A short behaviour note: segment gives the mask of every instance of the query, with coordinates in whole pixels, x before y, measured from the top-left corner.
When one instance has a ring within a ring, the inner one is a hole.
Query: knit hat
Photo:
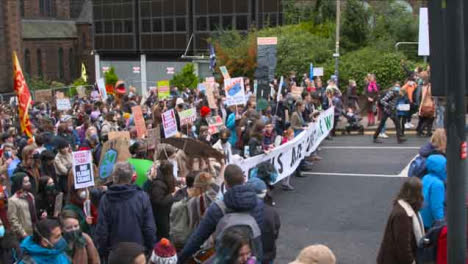
[[[209,185],[213,183],[213,178],[211,174],[204,172],[200,172],[195,178],[195,180],[193,186],[199,188],[205,188],[209,186]]]
[[[156,264],[177,264],[177,255],[176,250],[169,240],[165,238],[162,238],[155,246],[152,253],[150,260],[151,263]]]
[[[334,264],[336,263],[336,259],[333,253],[327,246],[321,245],[314,245],[307,247],[302,250],[294,262],[288,263],[291,264]]]
[[[200,115],[203,117],[205,117],[209,115],[211,111],[209,107],[205,106],[203,106],[200,111]]]
[[[248,186],[255,190],[256,193],[259,198],[263,199],[266,195],[267,191],[267,187],[264,181],[258,178],[250,178],[247,183],[247,187]]]

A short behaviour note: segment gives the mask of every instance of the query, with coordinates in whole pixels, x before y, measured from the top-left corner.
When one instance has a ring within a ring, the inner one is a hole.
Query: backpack
[[[422,157],[423,156],[418,155],[411,163],[409,167],[408,173],[408,177],[417,177],[421,179],[426,173],[426,158]]]
[[[216,200],[215,202],[222,212],[223,216],[219,221],[216,227],[216,230],[214,234],[215,241],[215,245],[219,245],[224,233],[231,228],[236,227],[245,227],[249,229],[250,237],[253,242],[253,247],[252,252],[255,252],[255,254],[260,261],[263,255],[261,231],[255,219],[247,212],[234,212],[226,206],[223,200]]]
[[[170,215],[170,237],[172,241],[176,248],[182,248],[192,233],[193,231],[190,224],[190,218],[188,206],[188,198],[185,198],[177,202],[172,205]]]

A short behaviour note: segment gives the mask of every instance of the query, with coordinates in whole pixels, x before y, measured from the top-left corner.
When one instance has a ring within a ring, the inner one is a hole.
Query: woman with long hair
[[[424,228],[422,218],[418,211],[422,208],[424,200],[422,190],[422,183],[420,179],[416,177],[410,177],[402,186],[399,193],[393,203],[393,209],[388,219],[385,231],[377,259],[377,264],[413,263],[416,258],[416,251],[418,244],[424,236]]]
[[[375,113],[378,105],[377,103],[379,92],[379,88],[376,81],[375,75],[369,73],[366,78],[366,81],[367,85],[365,89],[365,93],[367,97],[367,104],[368,122],[368,126],[371,126],[375,125]]]
[[[253,242],[250,238],[248,229],[243,227],[232,227],[225,231],[222,237],[220,242],[216,246],[216,255],[214,258],[213,264],[255,264],[256,262],[255,254],[254,249]]]

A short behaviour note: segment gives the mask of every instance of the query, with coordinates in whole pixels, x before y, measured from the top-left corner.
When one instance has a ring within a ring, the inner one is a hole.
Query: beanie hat
[[[313,245],[303,249],[298,256],[295,261],[290,263],[291,264],[334,264],[336,263],[336,259],[333,253],[327,246],[321,245]]]
[[[199,188],[205,188],[209,186],[209,185],[213,183],[213,178],[210,173],[202,172],[195,177],[195,180],[193,186]]]
[[[11,188],[11,193],[13,194],[22,189],[24,176],[25,177],[29,177],[28,176],[26,173],[22,172],[18,172],[14,174],[13,175],[11,178],[11,183],[12,181]]]
[[[154,264],[177,264],[177,256],[175,247],[174,247],[168,239],[164,238],[162,238],[155,246],[150,259],[150,262]]]
[[[203,106],[200,111],[201,116],[204,117],[208,116],[209,115],[211,111],[209,107],[205,106]]]
[[[267,191],[267,187],[264,181],[258,178],[250,178],[247,183],[247,187],[248,186],[255,190],[257,197],[261,198],[261,199],[265,198]]]

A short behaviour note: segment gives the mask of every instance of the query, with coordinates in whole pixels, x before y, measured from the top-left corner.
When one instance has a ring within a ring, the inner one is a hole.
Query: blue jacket
[[[20,246],[25,255],[18,263],[21,264],[30,263],[27,258],[32,258],[33,262],[37,264],[65,264],[72,263],[70,259],[67,256],[65,252],[66,247],[61,248],[57,249],[53,249],[45,248],[41,246],[34,242],[31,236],[29,236],[21,242]]]
[[[410,104],[410,102],[407,96],[403,96],[398,99],[396,104],[397,106],[401,104],[401,105],[406,104]],[[403,111],[397,110],[397,116],[409,116],[409,111]]]
[[[446,172],[446,158],[439,154],[435,154],[428,157],[426,161],[426,168],[428,172],[422,179],[423,188],[424,204],[420,212],[424,223],[425,228],[429,228],[433,226],[434,221],[443,220],[444,216],[445,187],[445,182],[447,177]]]
[[[231,113],[228,117],[226,123],[226,127],[230,130],[231,134],[230,139],[229,137],[228,141],[234,148],[236,145],[237,140],[236,123],[236,115],[235,113]]]
[[[98,222],[96,228],[95,234],[97,248],[101,257],[106,256],[113,247],[120,242],[134,242],[146,247],[148,251],[152,249],[156,241],[156,229],[151,204],[148,195],[136,185],[114,185],[110,186],[108,191],[104,194],[100,201]]]
[[[263,201],[258,198],[255,191],[251,187],[244,185],[239,185],[228,189],[224,196],[223,200],[228,208],[236,212],[249,212],[256,220],[257,224],[261,227],[263,226],[264,204]],[[223,216],[223,213],[216,203],[212,203],[207,210],[202,220],[196,230],[192,234],[186,244],[178,259],[178,263],[184,263],[191,256],[199,250],[201,245],[215,232],[217,224]]]

